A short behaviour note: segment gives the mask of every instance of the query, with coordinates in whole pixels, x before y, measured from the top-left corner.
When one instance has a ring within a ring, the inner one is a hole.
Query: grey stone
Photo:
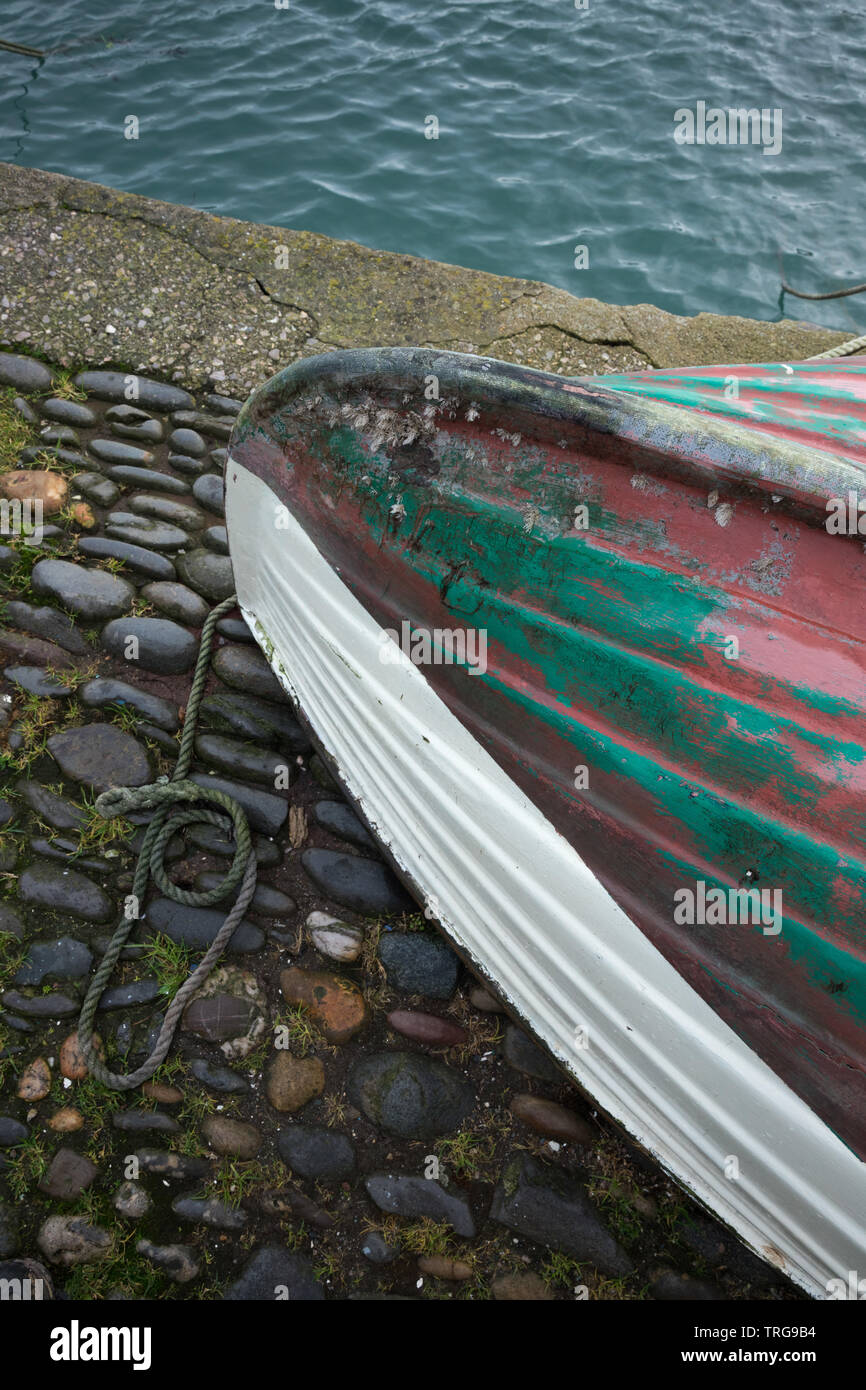
[[[230,617],[226,617],[218,620],[215,630],[228,641],[234,643],[240,642],[254,644],[256,639],[243,619]]]
[[[154,459],[153,453],[131,444],[125,443],[117,439],[96,439],[89,441],[88,450],[95,458],[114,466],[123,465],[143,467],[153,463]]]
[[[0,1116],[0,1148],[5,1149],[16,1147],[25,1141],[29,1135],[30,1131],[28,1126],[11,1117]]]
[[[230,558],[211,553],[203,548],[197,548],[177,557],[177,571],[183,581],[206,598],[215,603],[220,602],[229,597],[234,591],[235,585]]]
[[[380,939],[379,956],[386,970],[389,984],[406,993],[423,995],[440,999],[449,999],[456,986],[459,969],[459,960],[453,951],[439,938],[419,933],[383,933]]]
[[[47,425],[40,430],[40,439],[45,446],[78,446],[80,442],[77,432],[71,427],[64,425]]]
[[[238,692],[216,691],[204,697],[200,707],[200,721],[215,728],[236,734],[246,740],[263,744],[273,744],[293,754],[302,754],[311,748],[308,736],[294,716],[287,702],[275,703]]]
[[[65,776],[75,781],[90,784],[102,789],[115,786],[143,786],[151,780],[151,768],[146,752],[133,736],[109,724],[91,724],[63,730],[47,740],[47,748]]]
[[[192,490],[194,498],[206,509],[219,515],[224,515],[224,487],[222,478],[212,474],[203,474],[193,485]]]
[[[94,412],[87,406],[78,402],[58,397],[53,397],[40,401],[39,408],[40,414],[47,419],[73,427],[88,428],[95,425],[97,418]]]
[[[195,638],[181,626],[169,619],[140,617],[126,617],[111,621],[102,630],[101,639],[103,646],[114,656],[127,659],[131,669],[137,668],[162,674],[175,674],[188,672],[195,663],[198,645]],[[134,660],[126,655],[130,637],[137,640],[137,656]]]
[[[189,535],[180,528],[129,512],[115,512],[108,516],[105,529],[107,535],[125,544],[138,545],[150,550],[173,552],[186,546],[189,542]]]
[[[115,617],[127,610],[136,594],[133,586],[126,580],[103,571],[62,560],[48,559],[37,562],[32,571],[31,581],[34,592],[51,596],[86,620],[96,621]],[[86,542],[81,540],[78,548]]]
[[[170,1116],[158,1111],[152,1111],[131,1109],[112,1113],[112,1127],[125,1132],[139,1133],[148,1132],[160,1132],[170,1134],[181,1133],[181,1125]]]
[[[109,677],[98,677],[80,688],[79,697],[85,706],[100,708],[112,705],[131,708],[154,724],[170,733],[176,732],[180,726],[177,706],[162,697],[154,695],[140,688]],[[181,586],[166,585],[171,588]]]
[[[106,921],[113,913],[113,903],[100,887],[81,873],[52,862],[39,861],[27,866],[19,880],[19,894],[24,901],[37,907],[48,908],[73,916],[96,922]]]
[[[257,1251],[248,1262],[242,1274],[223,1294],[224,1301],[273,1301],[287,1298],[290,1306],[299,1301],[323,1301],[324,1293],[314,1274],[310,1261],[281,1247],[267,1246]]]
[[[198,1276],[200,1269],[193,1247],[178,1244],[166,1245],[158,1245],[142,1237],[136,1244],[136,1251],[165,1272],[172,1281],[179,1284],[189,1283]]]
[[[114,1196],[113,1205],[120,1214],[132,1220],[137,1220],[146,1215],[151,1206],[151,1200],[146,1190],[137,1182],[130,1180],[126,1180],[120,1186]]]
[[[125,486],[146,487],[152,491],[156,490],[174,495],[190,494],[190,485],[181,480],[155,470],[127,465],[119,465],[107,469],[110,479]]]
[[[142,979],[111,987],[105,990],[98,1001],[97,1009],[104,1011],[133,1007],[154,1001],[160,997],[162,991],[158,979]]]
[[[181,1196],[172,1201],[172,1211],[183,1220],[223,1230],[242,1230],[248,1223],[248,1215],[239,1209],[233,1208],[218,1199],[201,1199],[190,1196]]]
[[[309,849],[302,854],[301,859],[305,871],[320,890],[336,902],[364,915],[385,916],[417,912],[416,905],[390,869],[379,861],[322,849]]]
[[[506,1164],[491,1207],[491,1218],[517,1234],[591,1264],[602,1273],[615,1277],[625,1275],[633,1268],[630,1259],[604,1225],[582,1186],[565,1173],[521,1152],[513,1155]]]
[[[209,1042],[220,1042],[244,1036],[259,1013],[252,1001],[228,994],[215,994],[210,996],[195,998],[184,1011],[182,1027],[185,1032],[193,1033]]]
[[[49,390],[52,383],[52,373],[40,362],[28,357],[0,352],[0,383],[10,386],[21,392],[33,393]]]
[[[242,402],[219,394],[207,394],[204,399],[209,409],[217,414],[222,414],[232,416],[239,414],[242,408]]]
[[[193,457],[202,457],[206,452],[207,446],[203,437],[195,430],[181,427],[174,430],[169,437],[169,446],[174,452]]]
[[[93,957],[91,952],[85,944],[73,938],[64,937],[50,942],[37,942],[30,945],[25,960],[12,979],[15,985],[40,985],[45,978],[62,979],[79,979],[89,972]]]
[[[91,472],[75,474],[71,481],[73,488],[84,494],[92,503],[104,507],[110,507],[116,502],[120,494],[120,490],[115,483],[97,473]]]
[[[21,689],[30,694],[45,698],[58,699],[68,697],[72,692],[70,687],[44,669],[33,666],[10,666],[3,669],[6,678]]]
[[[138,1150],[134,1155],[138,1162],[139,1170],[172,1180],[196,1180],[206,1177],[211,1172],[211,1164],[205,1160],[168,1151],[147,1148]]]
[[[297,905],[293,899],[284,893],[264,883],[258,883],[248,910],[255,914],[271,917],[283,917],[294,913]],[[197,891],[209,891],[219,885],[223,878],[222,874],[203,870],[196,878],[195,885]]]
[[[167,898],[158,898],[146,907],[145,921],[150,932],[162,932],[174,941],[182,943],[194,950],[205,950],[211,943],[225,919],[225,911],[185,906]],[[227,950],[233,953],[259,950],[264,942],[263,933],[256,927],[243,920],[230,939]]]
[[[303,1177],[324,1182],[337,1182],[351,1177],[356,1168],[356,1158],[354,1146],[346,1136],[321,1127],[297,1123],[282,1128],[278,1134],[277,1145],[280,1155],[291,1170]]]
[[[219,554],[228,555],[229,551],[229,546],[226,528],[221,526],[207,528],[202,534],[202,540],[207,548]]]
[[[23,939],[24,927],[18,914],[6,903],[0,902],[0,936],[5,934],[19,940]]]
[[[187,476],[197,477],[203,474],[208,468],[207,460],[194,458],[187,455],[171,453],[168,458],[169,466]],[[186,485],[188,491],[190,485]]]
[[[363,849],[377,849],[376,842],[355,813],[345,803],[331,800],[323,800],[314,805],[314,815],[317,823],[332,834]]]
[[[194,408],[194,399],[185,391],[180,388],[130,373],[98,370],[89,370],[81,372],[75,379],[75,384],[92,396],[98,399],[129,404],[128,398],[130,378],[135,380],[135,401],[138,407],[165,413],[177,410]]]
[[[110,538],[93,536],[81,536],[78,543],[78,548],[81,554],[99,559],[113,558],[119,560],[130,569],[150,579],[157,580],[173,580],[176,576],[175,565],[168,557],[143,545]],[[123,610],[127,608],[129,604],[123,604]],[[104,573],[101,571],[89,571],[93,573]]]
[[[365,1178],[365,1186],[371,1198],[381,1210],[402,1216],[420,1218],[427,1217],[437,1222],[448,1222],[461,1237],[472,1238],[476,1235],[476,1225],[468,1202],[461,1194],[444,1190],[438,1180],[413,1174],[378,1173]]]
[[[526,1075],[545,1082],[560,1082],[563,1076],[549,1057],[516,1025],[510,1023],[506,1025],[503,1054],[509,1065]]]
[[[347,1084],[349,1098],[372,1122],[391,1133],[407,1138],[435,1137],[458,1128],[475,1104],[475,1092],[454,1070],[421,1054],[399,1051],[372,1053],[356,1061],[351,1068]]]
[[[0,996],[0,1000],[6,1009],[14,1010],[18,1013],[29,1017],[52,1018],[59,1018],[78,1013],[80,1004],[59,992],[31,997],[24,995],[17,991],[9,990]]]
[[[83,809],[33,780],[22,780],[17,783],[17,790],[25,802],[38,818],[46,822],[55,829],[64,830],[80,830],[86,822],[86,814]]]
[[[199,509],[185,501],[181,501],[174,497],[143,493],[135,495],[128,500],[127,505],[131,512],[172,524],[188,532],[198,530],[206,525],[207,519]]]
[[[361,1247],[361,1252],[372,1264],[387,1264],[393,1262],[400,1252],[399,1247],[390,1245],[386,1242],[380,1233],[370,1230],[367,1234]]]
[[[19,1225],[17,1216],[10,1206],[0,1200],[0,1260],[4,1261],[15,1255],[19,1247]],[[0,1277],[2,1277],[2,1269],[0,1269]]]
[[[265,699],[278,700],[286,698],[281,686],[266,659],[258,649],[243,645],[226,645],[216,652],[212,661],[213,670],[225,684]]]
[[[252,828],[270,837],[274,837],[282,827],[288,815],[288,804],[284,797],[226,778],[205,774],[195,773],[188,779],[203,787],[208,787],[225,792],[239,802],[246,814]]]
[[[215,827],[202,824],[198,826],[191,826],[185,831],[189,843],[212,854],[227,858],[233,858],[236,852],[236,843],[234,839],[224,834]],[[282,852],[279,845],[263,836],[253,835],[253,846],[258,863],[263,868],[272,867],[282,862]]]
[[[89,1224],[84,1217],[55,1215],[48,1218],[41,1227],[37,1236],[37,1246],[49,1261],[67,1267],[100,1260],[109,1256],[112,1246],[112,1238],[108,1231],[94,1224]]]
[[[228,1068],[217,1065],[205,1059],[192,1059],[189,1064],[191,1073],[208,1088],[226,1094],[234,1094],[243,1093],[249,1090],[249,1083],[247,1079]]]
[[[77,630],[68,616],[51,607],[46,606],[38,607],[21,601],[11,600],[6,603],[6,619],[16,627],[57,644],[65,650],[76,655],[86,655],[90,649],[84,638]]]
[[[224,772],[235,774],[274,789],[279,784],[282,789],[288,788],[297,777],[297,765],[284,754],[220,735],[203,733],[195,739],[195,751],[199,760]]]
[[[203,434],[223,440],[228,441],[231,435],[232,423],[197,411],[175,410],[172,414],[172,423],[178,427],[197,431]]]
[[[43,837],[33,837],[30,841],[30,846],[34,854],[63,862],[72,863],[72,867],[97,874],[113,873],[120,865],[120,856],[116,859],[97,856],[82,856],[78,853],[79,845],[76,841],[61,837],[55,837],[50,840]]]

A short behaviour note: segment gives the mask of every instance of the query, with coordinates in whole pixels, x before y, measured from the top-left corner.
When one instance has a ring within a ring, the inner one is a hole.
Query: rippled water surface
[[[866,278],[864,240],[863,88],[866,81],[866,33],[862,8],[839,0],[754,0],[721,6],[713,0],[591,0],[583,12],[570,0],[463,0],[424,5],[388,0],[293,0],[282,10],[271,0],[51,0],[2,0],[0,37],[52,51],[42,61],[0,53],[0,158],[242,218],[300,228],[503,273],[546,280],[574,292],[618,303],[652,302],[682,315],[707,310],[773,319],[780,314],[777,250],[783,250],[788,279],[804,289],[826,290]],[[702,101],[709,107],[782,109],[782,152],[766,155],[760,145],[676,144],[674,113]],[[814,305],[787,298],[785,313],[866,332],[866,295]],[[138,117],[139,139],[123,137],[128,116]]]

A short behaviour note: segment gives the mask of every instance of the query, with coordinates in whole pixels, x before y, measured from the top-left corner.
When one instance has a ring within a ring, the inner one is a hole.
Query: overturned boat
[[[763,1257],[819,1298],[866,1265],[866,678],[866,359],[567,378],[462,354],[397,349],[341,352],[296,363],[256,391],[237,421],[226,466],[226,514],[237,589],[245,617],[341,784],[427,912],[593,1099]]]

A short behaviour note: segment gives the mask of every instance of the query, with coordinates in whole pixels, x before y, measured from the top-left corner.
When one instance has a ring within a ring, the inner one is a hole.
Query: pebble
[[[530,1093],[522,1093],[512,1098],[509,1108],[515,1117],[539,1134],[565,1142],[574,1142],[589,1146],[598,1139],[597,1133],[589,1123],[564,1106]]]
[[[39,408],[41,415],[46,418],[72,427],[89,428],[96,424],[97,418],[94,412],[87,406],[78,402],[62,398],[53,397],[40,401]]]
[[[225,913],[219,910],[188,907],[165,897],[150,903],[146,910],[146,921],[150,932],[160,932],[196,951],[206,950],[213,940],[224,921]],[[259,950],[264,943],[264,936],[260,929],[243,919],[232,936],[226,949],[232,953]]]
[[[75,385],[97,399],[129,404],[130,384],[134,383],[134,399],[138,406],[161,413],[194,408],[195,402],[189,393],[178,387],[159,382],[134,374],[113,371],[87,370],[78,374],[75,379]]]
[[[26,1016],[39,1017],[58,1018],[79,1012],[79,1003],[58,992],[32,997],[24,995],[17,991],[9,990],[4,992],[0,999],[5,1008]]]
[[[55,909],[69,915],[97,922],[107,921],[113,914],[113,903],[100,887],[78,871],[63,867],[58,862],[33,862],[26,868],[19,879],[18,892],[23,900],[38,907]]]
[[[649,1292],[652,1298],[661,1301],[713,1301],[722,1300],[726,1297],[718,1288],[710,1283],[670,1269],[652,1271]]]
[[[61,1046],[59,1056],[60,1069],[63,1076],[72,1080],[82,1080],[88,1075],[88,1068],[79,1044],[77,1032],[69,1034]],[[93,1033],[93,1043],[98,1055],[102,1056],[103,1050],[101,1040],[98,1035]]]
[[[160,523],[147,517],[130,512],[115,511],[109,514],[106,524],[106,534],[121,543],[134,545],[158,552],[179,550],[188,544],[190,538],[184,530],[165,523]]]
[[[127,424],[111,420],[110,425],[113,434],[145,444],[157,444],[164,438],[164,428],[162,422],[154,418],[145,416],[139,424]]]
[[[299,1301],[321,1301],[325,1298],[322,1289],[315,1277],[309,1260],[279,1246],[265,1246],[257,1251],[248,1262],[241,1275],[223,1294],[223,1299],[230,1301],[255,1301],[272,1302],[278,1299],[286,1299],[290,1306]]]
[[[209,605],[191,589],[179,583],[157,582],[145,585],[140,595],[171,618],[189,626],[201,627],[209,614]]]
[[[228,556],[229,546],[227,532],[225,527],[217,526],[206,529],[202,534],[204,545],[216,553]]]
[[[368,1011],[364,997],[358,985],[344,977],[327,972],[294,967],[280,973],[280,986],[282,994],[288,1004],[301,1004],[328,1043],[339,1045],[348,1042],[367,1023]]]
[[[193,497],[206,509],[220,516],[224,515],[225,508],[224,499],[224,485],[221,477],[209,473],[201,476],[193,483],[192,488]]]
[[[236,841],[213,826],[190,826],[186,832],[189,843],[208,852],[221,857],[233,858],[236,851]],[[258,864],[263,868],[272,867],[282,862],[282,851],[276,843],[260,835],[253,835],[253,845]]]
[[[17,789],[30,809],[40,818],[56,829],[65,830],[81,830],[86,819],[85,811],[65,798],[32,780],[22,780],[17,785]]]
[[[179,1104],[184,1099],[184,1093],[178,1088],[161,1082],[147,1081],[141,1087],[142,1092],[145,1096],[162,1104],[173,1105]]]
[[[181,427],[174,430],[169,437],[168,443],[171,450],[189,456],[198,458],[203,456],[207,450],[207,445],[203,437],[195,430]]]
[[[71,1200],[78,1197],[91,1186],[97,1175],[99,1168],[84,1155],[67,1148],[61,1148],[56,1151],[45,1175],[38,1184],[39,1190],[48,1196],[63,1200]]]
[[[207,774],[193,773],[188,779],[197,785],[213,788],[227,793],[240,803],[252,828],[271,838],[277,835],[288,817],[288,802],[284,797],[226,778]]]
[[[48,1122],[49,1126],[53,1131],[63,1133],[76,1132],[84,1126],[84,1119],[80,1112],[73,1107],[63,1107],[52,1115]]]
[[[229,642],[255,644],[255,639],[246,622],[242,619],[229,616],[218,620],[216,627],[217,632]],[[214,530],[223,528],[210,528]]]
[[[490,1214],[492,1219],[521,1236],[565,1253],[614,1278],[626,1274],[633,1268],[630,1259],[603,1224],[584,1189],[575,1179],[558,1169],[545,1164],[524,1152],[517,1152],[507,1162],[495,1192]]]
[[[228,1068],[217,1065],[205,1059],[192,1059],[189,1065],[192,1075],[209,1088],[224,1094],[232,1094],[243,1093],[249,1090],[249,1083],[247,1079]]]
[[[300,1109],[310,1100],[322,1094],[326,1082],[323,1063],[316,1057],[298,1058],[286,1050],[276,1051],[266,1072],[266,1094],[271,1105],[278,1111],[291,1113]]]
[[[549,1057],[519,1028],[513,1024],[507,1024],[502,1052],[506,1060],[512,1067],[526,1075],[545,1082],[561,1082],[562,1074]]]
[[[271,743],[296,755],[305,753],[310,746],[308,737],[286,703],[275,703],[249,695],[217,691],[205,696],[200,707],[200,720],[221,730],[234,733],[246,740],[264,744]]]
[[[124,443],[116,439],[103,439],[97,438],[91,440],[87,446],[90,453],[98,459],[113,466],[124,465],[139,467],[147,466],[154,462],[154,454],[131,444]]]
[[[376,1052],[358,1059],[351,1066],[347,1084],[349,1098],[373,1123],[393,1134],[406,1138],[435,1137],[458,1129],[476,1102],[474,1091],[455,1070],[422,1054],[402,1051]]]
[[[52,382],[52,374],[42,363],[28,357],[0,352],[0,383],[10,386],[21,392],[30,393],[42,392],[50,389]]]
[[[181,1196],[172,1201],[172,1209],[177,1216],[186,1221],[226,1230],[241,1230],[247,1225],[249,1218],[245,1212],[231,1207],[218,1199],[201,1199],[189,1196]]]
[[[55,644],[33,636],[16,632],[10,629],[0,629],[0,661],[4,662],[17,660],[24,664],[35,664],[60,670],[64,670],[75,665],[69,653]],[[3,711],[8,723],[8,709]],[[15,737],[14,733],[9,735],[10,740]]]
[[[5,607],[5,616],[14,626],[57,644],[74,655],[86,655],[90,650],[88,644],[74,626],[68,616],[49,606],[37,607],[24,602],[9,600]]]
[[[167,619],[139,617],[127,617],[109,622],[101,632],[102,645],[114,656],[128,659],[130,666],[161,674],[181,674],[190,670],[195,663],[198,646],[196,639],[177,623]],[[137,654],[134,659],[127,656],[131,637],[137,642]]]
[[[207,461],[182,454],[170,453],[168,459],[168,464],[174,469],[188,476],[197,477],[203,474],[208,466]],[[186,490],[190,491],[190,487],[186,484]]]
[[[176,410],[172,414],[172,423],[179,427],[196,431],[222,440],[229,441],[232,427],[231,422],[215,418],[206,414],[195,411]]]
[[[116,786],[142,786],[150,782],[152,774],[148,755],[139,742],[131,735],[111,724],[90,724],[64,730],[48,738],[47,747],[66,778],[101,788]]]
[[[34,593],[49,595],[87,621],[97,621],[115,617],[127,610],[135,595],[134,587],[126,580],[98,569],[89,569],[82,565],[52,559],[39,561],[32,570],[31,581]],[[95,537],[80,542],[78,546],[95,543]]]
[[[7,903],[0,903],[0,935],[7,934],[19,940],[23,939],[24,929],[19,915]]]
[[[192,1247],[178,1244],[166,1245],[158,1245],[143,1238],[136,1242],[136,1251],[165,1272],[174,1283],[181,1284],[189,1283],[197,1277],[200,1271],[200,1267],[196,1259],[196,1252]]]
[[[445,1190],[438,1180],[414,1174],[379,1173],[367,1177],[364,1184],[372,1200],[382,1210],[405,1217],[426,1218],[449,1224],[461,1237],[472,1238],[476,1233],[476,1225],[468,1201],[461,1193]]]
[[[109,479],[127,486],[143,486],[153,491],[158,491],[174,495],[190,494],[190,486],[181,480],[154,470],[127,465],[118,465],[107,469]]]
[[[89,707],[103,708],[109,705],[129,707],[146,718],[149,722],[170,733],[176,732],[180,726],[178,707],[170,701],[127,683],[108,677],[100,677],[88,682],[79,689],[78,695],[83,704]],[[181,587],[168,585],[164,587]]]
[[[120,1186],[114,1196],[113,1205],[118,1212],[129,1219],[137,1220],[146,1215],[152,1204],[147,1191],[137,1182],[130,1180],[125,1180]]]
[[[67,1267],[106,1259],[111,1252],[113,1242],[110,1233],[98,1225],[89,1223],[84,1217],[55,1215],[48,1218],[42,1225],[37,1236],[37,1246],[49,1261]]]
[[[492,1282],[491,1287],[492,1298],[496,1301],[554,1301],[554,1295],[544,1282],[540,1276],[530,1271],[501,1275]]]
[[[373,1264],[384,1264],[391,1263],[400,1253],[400,1247],[389,1245],[379,1232],[372,1231],[368,1233],[361,1248],[361,1253]]]
[[[489,990],[482,986],[475,986],[470,990],[469,999],[473,1008],[482,1012],[496,1014],[502,1014],[507,1012],[502,1004]]]
[[[314,804],[314,816],[318,824],[336,836],[363,849],[377,849],[376,842],[359,818],[344,802],[325,800]]]
[[[0,1202],[0,1261],[6,1261],[17,1252],[19,1245],[19,1225],[17,1215],[6,1203]],[[0,1278],[9,1277],[5,1269],[0,1265]]]
[[[450,1020],[426,1013],[406,1010],[394,1010],[386,1016],[390,1027],[402,1035],[430,1046],[447,1048],[464,1045],[469,1039],[468,1031]]]
[[[221,1155],[232,1155],[244,1160],[253,1159],[261,1146],[262,1140],[261,1133],[254,1125],[225,1116],[213,1115],[205,1118],[201,1126],[202,1135],[210,1148]]]
[[[416,905],[396,877],[383,862],[323,849],[308,849],[300,856],[303,867],[317,888],[336,902],[361,914],[377,917],[416,912]]]
[[[257,648],[241,645],[226,645],[216,652],[212,661],[213,670],[225,684],[265,699],[285,700],[284,692],[265,657]]]
[[[298,768],[293,762],[288,762],[285,755],[274,750],[251,746],[235,739],[218,734],[201,733],[196,737],[195,748],[199,760],[222,771],[236,774],[272,788],[279,787],[287,789],[296,778]]]
[[[181,1126],[173,1118],[158,1111],[152,1111],[131,1109],[126,1111],[113,1112],[111,1119],[113,1127],[122,1131],[137,1133],[144,1132],[160,1132],[168,1134],[181,1133]]]
[[[324,1128],[296,1123],[280,1130],[277,1139],[277,1145],[280,1155],[291,1170],[302,1177],[324,1182],[336,1182],[348,1179],[353,1175],[356,1165],[355,1148],[346,1136]]]
[[[17,1146],[26,1140],[30,1132],[28,1126],[8,1116],[0,1116],[0,1149],[5,1149]]]
[[[249,905],[249,911],[257,915],[273,917],[282,917],[292,914],[296,909],[296,903],[284,893],[264,883],[258,883]],[[223,880],[223,875],[215,872],[205,871],[196,876],[195,885],[196,891],[211,891]]]
[[[472,1267],[464,1261],[455,1260],[442,1255],[421,1256],[417,1263],[418,1271],[424,1275],[450,1281],[463,1281],[472,1277]]]
[[[183,1016],[182,1027],[185,1032],[193,1033],[209,1042],[220,1042],[242,1036],[246,1033],[255,1019],[258,1011],[252,1001],[228,994],[216,994],[206,997],[195,998],[187,1007]]]
[[[210,409],[218,414],[237,416],[242,408],[242,402],[219,394],[209,394],[205,396],[205,403]]]
[[[17,985],[40,985],[45,978],[64,979],[77,979],[89,973],[93,958],[91,952],[85,944],[73,938],[65,937],[53,941],[33,943],[29,948],[24,961],[16,973],[13,982]]]
[[[56,699],[68,697],[72,692],[71,688],[63,683],[59,678],[40,668],[32,666],[9,666],[4,669],[4,676],[19,688],[30,694],[40,697]]]
[[[323,912],[315,911],[308,916],[306,923],[307,934],[315,947],[321,954],[342,963],[351,963],[358,959],[363,947],[364,934],[361,929]]]
[[[212,1169],[210,1163],[203,1159],[187,1156],[173,1152],[149,1148],[136,1151],[135,1155],[140,1171],[175,1180],[197,1180],[208,1175]]]
[[[173,580],[176,576],[176,568],[168,557],[141,545],[104,537],[87,537],[79,538],[78,549],[81,554],[98,559],[114,558],[121,561],[132,570],[143,575],[148,579],[161,580]],[[102,571],[89,571],[93,573],[105,573]]]
[[[442,940],[425,933],[394,933],[382,934],[379,946],[379,957],[387,973],[389,984],[408,994],[425,995],[432,998],[449,999],[456,986],[459,970],[459,961],[456,955]]]
[[[120,494],[120,490],[114,483],[100,474],[92,472],[77,473],[72,479],[72,486],[84,494],[92,502],[103,507],[110,507],[116,502]]]
[[[197,548],[177,557],[177,570],[182,580],[213,603],[218,603],[229,597],[235,591],[235,582],[231,563],[228,557],[216,555],[203,548]]]
[[[27,423],[33,425],[37,425],[39,421],[39,417],[26,400],[26,399],[20,396],[13,397],[13,406]]]
[[[133,496],[126,504],[132,513],[170,523],[187,531],[199,530],[207,524],[205,515],[186,501],[179,501],[176,497],[153,495],[145,493]]]
[[[70,446],[77,447],[81,441],[75,429],[65,425],[47,425],[40,430],[40,441],[49,448]]]

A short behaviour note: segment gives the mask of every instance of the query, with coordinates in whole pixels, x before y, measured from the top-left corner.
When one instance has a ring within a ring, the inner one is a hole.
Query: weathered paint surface
[[[575,847],[636,924],[739,1035],[861,1156],[866,1155],[866,931],[863,912],[866,821],[865,557],[862,538],[826,532],[826,501],[865,487],[866,362],[735,368],[568,381],[455,354],[386,352],[338,354],[290,369],[257,393],[239,421],[231,453],[274,489],[382,628],[481,629],[487,633],[488,666],[483,676],[449,664],[429,664],[424,673],[457,716]],[[674,894],[698,885],[755,888],[781,893],[781,931],[765,932],[765,923],[677,923]]]

